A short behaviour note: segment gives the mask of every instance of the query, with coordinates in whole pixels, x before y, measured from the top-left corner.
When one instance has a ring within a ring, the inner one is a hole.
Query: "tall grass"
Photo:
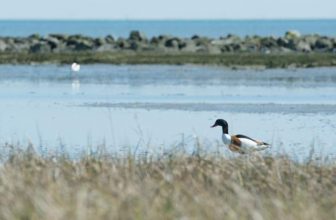
[[[30,150],[24,151],[14,150],[4,158],[0,167],[0,219],[160,219],[250,219],[254,220],[271,219],[336,219],[336,164],[332,162],[326,163],[317,163],[313,161],[302,163],[297,163],[285,157],[240,156],[236,158],[230,158],[220,155],[199,155],[195,156],[178,153],[160,157],[139,157],[135,156],[115,157],[111,154],[102,154],[94,156],[82,156],[79,160],[68,159],[65,155],[42,157]]]

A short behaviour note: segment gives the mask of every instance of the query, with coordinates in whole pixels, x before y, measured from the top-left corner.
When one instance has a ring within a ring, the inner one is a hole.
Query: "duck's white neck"
[[[231,136],[228,134],[224,134],[223,132],[222,137],[223,143],[227,145],[231,143]]]

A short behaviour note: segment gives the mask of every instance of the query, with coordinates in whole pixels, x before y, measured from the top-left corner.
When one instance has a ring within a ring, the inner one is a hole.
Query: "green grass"
[[[150,219],[251,219],[255,220],[268,219],[287,219],[291,220],[308,219],[336,219],[336,163],[320,164],[309,162],[299,164],[285,157],[247,157],[229,158],[219,155],[192,156],[178,153],[159,158],[126,156],[127,157],[115,157],[110,154],[102,154],[98,156],[83,156],[77,160],[69,160],[66,156],[42,157],[33,152],[14,150],[8,158],[2,158],[3,163],[0,167],[0,219]]]
[[[5,64],[20,64],[43,63],[71,63],[75,61],[84,64],[100,63],[115,64],[187,64],[210,65],[219,65],[232,67],[237,66],[264,66],[268,68],[282,68],[291,66],[296,67],[336,66],[336,53],[298,53],[276,54],[244,53],[230,53],[217,55],[213,55],[198,53],[194,53],[190,54],[186,53],[168,54],[163,53],[143,52],[139,53],[129,52],[114,53],[110,52],[104,52],[96,53],[88,52],[82,53],[52,53],[42,54],[20,53],[0,53],[0,63]]]

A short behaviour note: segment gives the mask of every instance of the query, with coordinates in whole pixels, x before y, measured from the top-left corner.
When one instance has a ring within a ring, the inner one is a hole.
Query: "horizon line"
[[[336,20],[336,16],[335,18],[105,18],[51,18],[0,18],[0,21],[307,21],[330,20]]]

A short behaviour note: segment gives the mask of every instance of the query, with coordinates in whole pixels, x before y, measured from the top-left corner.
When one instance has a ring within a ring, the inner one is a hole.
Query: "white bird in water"
[[[80,82],[78,78],[77,79],[77,74],[74,74],[73,77],[72,84],[72,88],[74,91],[78,91],[80,87]],[[71,66],[71,68],[72,72],[76,73],[77,72],[80,70],[80,65],[76,63],[73,63]]]
[[[217,119],[215,123],[212,127],[221,126],[223,131],[222,138],[223,143],[228,146],[231,151],[243,154],[251,152],[264,150],[270,147],[270,144],[260,141],[258,141],[249,137],[240,134],[236,135],[229,135],[228,132],[228,124],[225,120],[221,119]]]
[[[80,65],[76,63],[73,63],[71,66],[71,70],[74,72],[78,72],[80,69]]]

